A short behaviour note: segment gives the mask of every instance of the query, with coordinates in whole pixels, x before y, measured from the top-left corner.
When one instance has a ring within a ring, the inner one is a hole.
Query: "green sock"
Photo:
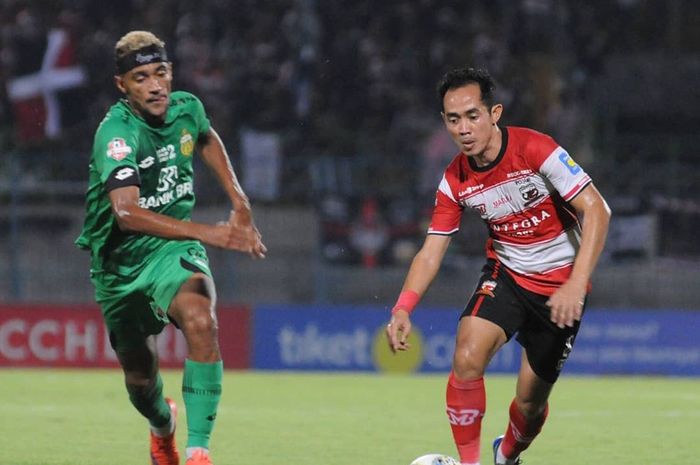
[[[170,420],[171,412],[162,394],[163,384],[162,379],[158,373],[155,384],[146,387],[130,385],[126,385],[130,401],[141,414],[148,419],[150,424],[157,428],[165,426]]]
[[[208,448],[210,436],[213,429],[222,390],[223,365],[222,361],[211,363],[201,363],[186,359],[183,378],[182,392],[187,414],[188,436],[187,447],[199,447]]]

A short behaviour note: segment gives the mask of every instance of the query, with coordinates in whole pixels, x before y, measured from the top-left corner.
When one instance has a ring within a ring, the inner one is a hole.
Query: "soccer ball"
[[[417,458],[409,465],[460,465],[460,462],[453,458],[445,455],[439,454],[428,454]]]

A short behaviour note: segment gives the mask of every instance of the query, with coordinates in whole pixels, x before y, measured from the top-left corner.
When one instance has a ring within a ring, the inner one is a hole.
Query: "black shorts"
[[[467,316],[476,316],[492,322],[502,328],[509,340],[517,333],[516,339],[525,350],[528,360],[535,373],[541,378],[551,383],[556,381],[564,364],[572,349],[580,324],[577,320],[572,327],[560,328],[550,321],[550,310],[546,303],[549,297],[544,295],[534,293],[518,285],[501,263],[489,259],[484,267],[476,289],[460,318]]]

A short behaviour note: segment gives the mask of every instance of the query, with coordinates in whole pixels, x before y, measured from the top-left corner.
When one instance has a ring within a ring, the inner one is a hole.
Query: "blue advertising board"
[[[700,376],[700,340],[697,336],[697,331],[700,327],[700,311],[656,310],[652,311],[634,310],[607,310],[601,309],[588,311],[585,316],[571,356],[564,368],[566,373],[605,374],[631,374]]]
[[[459,312],[454,311],[423,309],[412,317],[415,332],[411,353],[401,353],[394,357],[389,354],[383,331],[390,315],[387,310],[375,307],[305,306],[263,306],[256,308],[254,314],[253,367],[264,369],[375,371],[392,364],[391,358],[401,359],[411,358],[413,362],[406,370],[431,371],[445,371],[450,369],[455,331]]]
[[[320,306],[260,306],[255,309],[253,325],[253,367],[260,369],[446,372],[450,369],[459,310],[422,308],[412,315],[414,330],[410,351],[393,355],[388,349],[384,334],[384,328],[389,316],[388,310],[378,307]],[[564,373],[597,374],[633,374],[700,375],[700,340],[694,337],[693,328],[700,328],[700,312],[610,310],[592,309],[587,312],[573,351],[564,369]],[[497,353],[487,371],[491,373],[514,373],[518,371],[521,350],[517,342],[511,341]]]

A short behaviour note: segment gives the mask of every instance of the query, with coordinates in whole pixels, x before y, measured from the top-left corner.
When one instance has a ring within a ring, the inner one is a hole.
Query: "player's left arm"
[[[586,187],[573,198],[570,202],[582,219],[582,235],[580,247],[575,259],[573,269],[569,279],[558,289],[554,292],[547,303],[551,309],[551,321],[561,328],[574,325],[574,321],[580,320],[584,301],[590,278],[604,246],[608,230],[611,212],[605,200],[593,184],[589,183]]]
[[[224,145],[216,131],[211,127],[200,136],[198,142],[199,153],[204,161],[213,172],[229,198],[232,206],[232,213],[230,221],[231,227],[235,228],[249,236],[249,240],[253,243],[251,255],[258,258],[264,258],[267,249],[262,242],[260,234],[253,220],[250,203],[240,184],[232,166]]]

